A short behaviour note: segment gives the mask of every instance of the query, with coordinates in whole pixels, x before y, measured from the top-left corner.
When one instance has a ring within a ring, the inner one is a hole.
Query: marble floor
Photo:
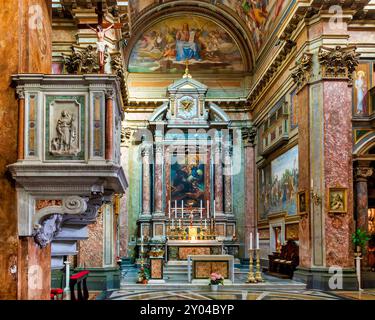
[[[154,290],[150,289],[124,290],[109,291],[103,298],[107,300],[375,300],[375,289],[367,290],[360,293],[352,291],[323,292],[316,290],[265,290],[249,289],[245,290],[241,289],[228,289],[221,287],[217,292],[213,292],[209,289],[181,290]]]
[[[217,292],[211,291],[209,285],[196,285],[188,283],[186,272],[170,273],[164,284],[148,284],[146,285],[136,284],[138,268],[130,267],[123,270],[120,290],[109,291],[99,297],[100,299],[117,300],[375,300],[375,289],[367,290],[361,292],[355,291],[335,291],[325,292],[317,290],[307,290],[305,284],[288,279],[282,279],[263,273],[264,282],[255,284],[246,284],[248,268],[244,267],[236,268],[235,275],[235,282],[231,285],[220,286]]]

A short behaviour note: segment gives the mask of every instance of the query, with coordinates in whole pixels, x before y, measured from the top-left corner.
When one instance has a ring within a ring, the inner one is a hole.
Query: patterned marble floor
[[[108,292],[106,299],[111,300],[341,300],[352,299],[348,296],[339,296],[332,293],[310,290],[252,290],[226,289],[223,287],[217,292],[213,292],[209,290],[200,289],[196,290],[154,290],[150,289],[144,290],[123,290]]]

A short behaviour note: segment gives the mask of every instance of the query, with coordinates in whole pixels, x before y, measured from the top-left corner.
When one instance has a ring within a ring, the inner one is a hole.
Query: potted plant
[[[370,238],[367,232],[362,230],[359,227],[352,235],[352,241],[355,247],[355,248],[356,253],[362,254],[365,247],[366,246],[366,242],[370,240]]]
[[[214,272],[215,273],[211,273],[210,279],[210,283],[209,284],[211,288],[212,291],[217,291],[219,285],[224,285],[224,279],[222,275]]]

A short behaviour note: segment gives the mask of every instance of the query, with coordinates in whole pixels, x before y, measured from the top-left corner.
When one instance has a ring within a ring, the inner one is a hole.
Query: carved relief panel
[[[85,96],[46,96],[46,119],[45,156],[46,160],[84,160],[84,125],[85,117],[84,113],[85,107]]]

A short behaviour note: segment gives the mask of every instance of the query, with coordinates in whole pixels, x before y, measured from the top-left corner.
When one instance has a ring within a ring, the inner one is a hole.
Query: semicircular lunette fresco
[[[142,73],[156,72],[167,73],[179,73],[183,72],[185,68],[186,60],[189,60],[189,71],[202,73],[233,72],[240,72],[244,71],[244,63],[239,48],[229,33],[216,23],[206,18],[194,16],[190,17],[174,17],[168,18],[159,22],[144,32],[137,42],[132,50],[128,66],[129,72]]]

